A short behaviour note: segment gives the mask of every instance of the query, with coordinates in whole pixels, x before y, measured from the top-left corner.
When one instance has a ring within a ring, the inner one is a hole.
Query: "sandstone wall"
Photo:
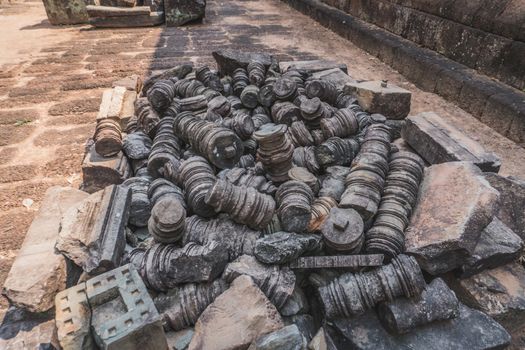
[[[525,0],[321,0],[327,4],[372,24],[376,25],[426,48],[433,50],[455,61],[521,90],[525,89]]]

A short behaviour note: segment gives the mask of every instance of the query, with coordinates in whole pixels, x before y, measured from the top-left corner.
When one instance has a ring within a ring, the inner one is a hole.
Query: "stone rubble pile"
[[[499,349],[518,344],[525,322],[525,270],[522,263],[525,181],[498,176],[499,159],[431,112],[409,117],[410,93],[387,82],[355,82],[346,72],[346,66],[327,61],[279,62],[267,54],[214,52],[219,71],[184,64],[141,81],[135,77],[105,92],[94,137],[83,164],[84,191],[56,188],[49,191],[3,288],[12,306],[7,322],[9,329],[0,331],[9,349],[21,341],[11,330],[19,326],[26,340],[52,349],[299,349],[322,350],[349,349]],[[57,336],[43,327],[54,316]],[[136,109],[131,115],[123,110],[130,98]]]

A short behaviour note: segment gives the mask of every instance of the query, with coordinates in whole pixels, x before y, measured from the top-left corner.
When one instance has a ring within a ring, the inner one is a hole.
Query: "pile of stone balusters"
[[[184,64],[146,79],[135,102],[135,113],[125,125],[113,118],[99,118],[93,147],[102,164],[113,158],[130,165],[132,175],[125,179],[111,178],[103,190],[95,192],[63,216],[56,248],[84,271],[79,283],[56,296],[56,321],[60,345],[66,349],[124,348],[173,349],[498,349],[509,346],[511,327],[523,325],[525,272],[517,262],[524,244],[507,208],[525,199],[524,183],[496,175],[499,159],[431,112],[405,118],[410,104],[409,92],[385,82],[356,82],[346,74],[346,66],[324,61],[280,62],[265,54],[214,53],[219,71]],[[505,329],[488,315],[502,321]]]

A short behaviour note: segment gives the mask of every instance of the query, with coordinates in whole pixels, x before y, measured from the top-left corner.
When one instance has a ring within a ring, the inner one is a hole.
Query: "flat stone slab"
[[[500,192],[500,207],[497,216],[500,220],[523,239],[525,239],[525,216],[524,212],[525,204],[525,180],[514,177],[506,177],[493,173],[484,173],[485,177],[494,188]]]
[[[164,12],[151,12],[148,14],[140,14],[138,15],[134,14],[126,16],[116,16],[112,15],[111,17],[90,17],[89,22],[92,26],[96,27],[105,28],[116,28],[139,27],[145,27],[156,26],[164,23]]]
[[[195,332],[188,350],[207,349],[224,350],[245,349],[260,336],[282,328],[284,324],[279,313],[275,307],[253,281],[250,277],[242,275],[233,281],[229,289],[216,298],[200,316],[195,326]]]
[[[366,111],[372,114],[376,113],[381,114],[390,119],[398,120],[403,119],[409,114],[411,103],[411,92],[407,90],[390,83],[385,83],[381,81],[364,81],[362,82],[350,82],[345,85],[343,90],[345,93],[356,97],[361,107]]]
[[[338,89],[342,90],[347,83],[355,82],[355,80],[346,73],[340,68],[333,68],[329,69],[320,71],[312,73],[312,79],[318,79],[323,80],[330,81],[334,83]]]
[[[66,288],[66,261],[63,255],[55,252],[55,245],[60,229],[60,221],[64,213],[70,208],[76,205],[90,195],[85,192],[67,187],[54,186],[47,190],[39,210],[28,230],[21,248],[11,268],[3,287],[3,293],[12,304],[26,309],[32,312],[39,313],[47,311],[53,307],[56,293]]]
[[[433,275],[446,272],[460,266],[468,256],[472,254],[483,229],[492,221],[497,209],[499,194],[484,178],[479,168],[472,163],[466,162],[450,162],[431,166],[425,169],[424,179],[420,186],[417,203],[409,225],[405,233],[406,253],[415,256],[422,269]]]
[[[473,253],[460,268],[461,272],[461,277],[466,277],[471,276],[483,270],[500,266],[511,262],[518,258],[522,252],[524,243],[522,239],[509,228],[500,220],[496,217],[483,231],[475,248]]]
[[[305,61],[291,61],[279,62],[279,68],[282,73],[292,68],[306,71],[310,73],[313,73],[327,70],[337,68],[341,69],[344,73],[348,74],[347,64],[339,63],[334,61],[326,60],[309,60]]]
[[[483,311],[500,323],[510,332],[522,330],[525,325],[525,270],[521,263],[512,263],[492,269],[483,271],[466,279],[452,280],[447,281],[460,300],[471,307]]]
[[[501,166],[500,158],[495,154],[491,152],[487,152],[479,143],[472,139],[444,120],[440,116],[433,112],[426,112],[413,116],[406,117],[406,122],[401,132],[403,139],[420,155],[430,164],[436,164],[454,161],[467,161],[472,162],[478,166],[482,171],[489,172],[498,172]]]
[[[103,6],[93,5],[85,6],[90,17],[117,17],[128,16],[149,15],[151,11],[149,6],[123,7]]]
[[[419,328],[417,332],[412,332],[401,335],[392,335],[383,328],[374,311],[372,310],[359,317],[348,319],[339,319],[334,322],[335,330],[345,338],[339,345],[338,349],[372,350],[397,350],[418,349],[433,350],[456,349],[483,350],[505,349],[510,344],[510,336],[504,328],[488,316],[481,312],[460,304],[459,317],[447,321],[435,322]]]

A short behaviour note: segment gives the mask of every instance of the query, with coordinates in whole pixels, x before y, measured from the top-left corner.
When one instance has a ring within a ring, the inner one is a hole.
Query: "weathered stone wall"
[[[453,60],[519,89],[525,89],[525,3],[521,0],[492,0],[486,1],[474,0],[332,0],[321,0],[325,3],[363,20],[378,26],[420,45],[435,51]]]

